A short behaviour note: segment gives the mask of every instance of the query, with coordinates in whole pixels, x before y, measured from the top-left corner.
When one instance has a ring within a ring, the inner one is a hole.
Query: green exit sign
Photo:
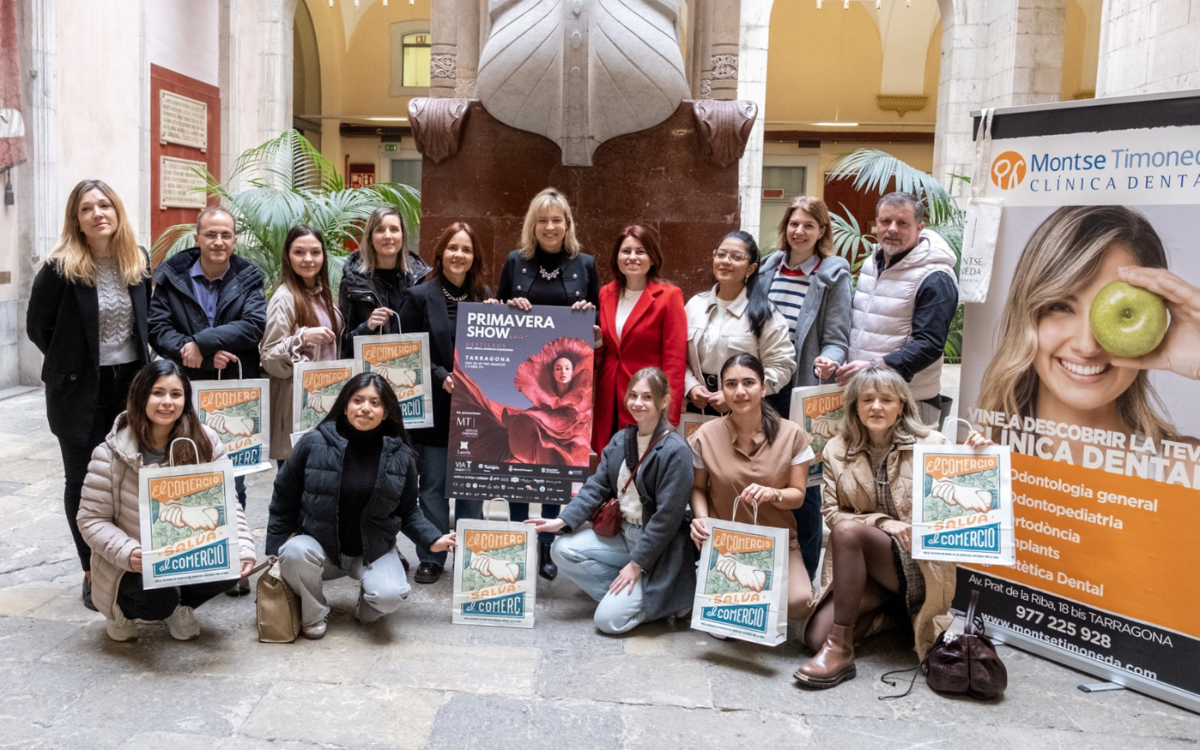
[[[389,144],[384,144],[384,148],[385,152],[396,152],[397,148],[396,144],[392,143],[387,143]]]

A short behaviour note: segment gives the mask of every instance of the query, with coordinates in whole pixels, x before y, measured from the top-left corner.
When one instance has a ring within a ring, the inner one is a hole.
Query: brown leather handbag
[[[256,622],[260,642],[269,643],[289,643],[295,641],[301,629],[301,621],[299,604],[296,594],[277,572],[277,556],[270,556],[251,571],[251,575],[266,568],[256,585]]]
[[[631,470],[630,476],[616,497],[609,498],[600,504],[593,513],[591,519],[593,531],[598,535],[608,537],[617,536],[621,531],[622,514],[620,509],[619,496],[624,493],[633,481],[642,462],[654,446],[670,430],[663,430],[647,447]]]
[[[1007,671],[992,642],[986,635],[983,620],[975,615],[979,594],[978,590],[973,589],[962,633],[952,633],[948,630],[941,633],[919,666],[919,671],[925,672],[928,686],[936,692],[948,695],[965,695],[983,701],[992,700],[1001,696],[1007,687]],[[910,693],[916,677],[916,672],[905,693],[891,696],[881,696],[881,699],[904,697]],[[891,675],[910,670],[899,670],[884,675],[882,681],[890,685],[896,684],[889,679]]]

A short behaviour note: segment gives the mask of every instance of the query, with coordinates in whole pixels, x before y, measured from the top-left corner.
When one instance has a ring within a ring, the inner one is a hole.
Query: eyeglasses
[[[740,252],[729,252],[719,249],[714,251],[712,256],[714,260],[721,261],[728,260],[735,263],[738,263],[749,260],[749,256],[747,254]]]
[[[225,232],[205,232],[200,235],[210,242],[220,240],[226,241],[227,242],[233,240],[235,236],[233,233]]]

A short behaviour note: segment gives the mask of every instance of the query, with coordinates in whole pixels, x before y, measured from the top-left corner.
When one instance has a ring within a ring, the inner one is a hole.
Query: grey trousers
[[[598,629],[607,634],[620,634],[630,631],[644,620],[643,585],[639,578],[631,591],[627,589],[614,596],[608,589],[623,567],[631,561],[630,553],[644,532],[643,527],[634,525],[622,520],[622,534],[614,537],[600,536],[590,528],[555,539],[551,551],[551,556],[563,574],[599,603],[594,616],[594,622]]]
[[[347,575],[361,583],[357,614],[360,623],[370,623],[399,608],[401,601],[406,598],[411,588],[408,582],[395,545],[373,563],[364,564],[362,557],[348,557],[342,554],[337,564],[328,559],[322,546],[312,536],[298,535],[288,540],[280,549],[279,559],[282,576],[300,600],[302,626],[307,627],[315,625],[327,618],[329,611],[323,591],[323,581],[335,579]]]

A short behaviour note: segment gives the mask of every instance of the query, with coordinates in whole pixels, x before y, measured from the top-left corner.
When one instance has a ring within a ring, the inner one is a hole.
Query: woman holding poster
[[[862,369],[848,383],[844,394],[845,414],[839,434],[824,448],[824,517],[831,531],[829,545],[822,570],[820,600],[805,633],[805,642],[816,655],[799,666],[794,676],[801,684],[816,688],[831,688],[855,676],[853,640],[885,629],[893,621],[887,610],[893,606],[912,620],[918,657],[923,659],[938,633],[933,619],[948,612],[955,590],[955,564],[911,559],[913,471],[912,444],[949,444],[947,437],[921,424],[910,388],[897,372],[884,366]],[[966,444],[976,447],[991,443],[973,431]]]
[[[270,377],[271,448],[269,457],[281,464],[292,451],[290,435],[293,429],[293,404],[292,391],[294,362],[337,360],[343,319],[333,300],[329,283],[325,241],[321,233],[313,227],[301,224],[292,228],[286,236],[282,255],[281,281],[268,302],[266,327],[260,349],[262,365]]]
[[[151,363],[137,373],[130,386],[126,411],[119,415],[105,441],[95,449],[84,484],[78,519],[80,531],[93,553],[93,600],[106,619],[106,632],[113,641],[127,641],[138,636],[136,620],[164,620],[172,637],[180,641],[196,638],[201,632],[193,610],[230,587],[229,580],[147,590],[143,589],[141,531],[139,513],[139,470],[169,462],[168,451],[172,451],[177,463],[203,464],[223,457],[226,449],[215,432],[200,423],[192,402],[191,384],[180,366],[171,360],[163,359]],[[170,502],[159,511],[159,517],[178,527],[213,528],[218,520],[206,514],[212,510]],[[242,578],[249,574],[255,563],[254,542],[239,504],[237,514]],[[182,438],[189,439],[172,447],[172,441]]]
[[[709,536],[706,520],[710,517],[733,522],[734,502],[740,498],[741,506],[756,505],[758,523],[789,530],[788,581],[788,620],[803,621],[811,610],[813,594],[798,544],[793,509],[804,503],[809,463],[814,457],[810,436],[796,423],[783,419],[765,400],[766,392],[764,367],[755,356],[744,353],[731,356],[720,370],[721,395],[730,412],[721,418],[704,423],[689,439],[693,452],[694,479],[691,502],[694,518],[689,532],[698,549]],[[726,574],[733,581],[739,574],[736,565],[730,565]]]
[[[757,274],[760,252],[754,238],[746,232],[734,231],[724,237],[712,255],[712,271],[715,283],[711,290],[696,294],[685,306],[688,328],[685,385],[689,411],[719,416],[730,411],[717,374],[731,356],[745,351],[761,363],[764,373],[764,395],[773,394],[789,383],[796,365],[794,348],[789,338],[789,327],[781,314],[774,309]]]
[[[1196,380],[1200,374],[1200,292],[1166,269],[1166,251],[1155,229],[1143,215],[1122,206],[1072,206],[1058,209],[1037,228],[1019,259],[1006,302],[996,353],[983,375],[979,408],[1009,417],[1024,417],[1159,440],[1179,437],[1175,427],[1155,408],[1158,401],[1146,369],[1165,369]],[[1139,358],[1122,358],[1109,353],[1097,340],[1096,326],[1119,325],[1117,310],[1112,321],[1094,320],[1093,302],[1111,282],[1126,281],[1160,295],[1171,315],[1163,342]]]
[[[149,259],[136,242],[134,228],[118,195],[102,180],[85,180],[77,184],[68,197],[62,235],[33,280],[25,326],[31,341],[44,356],[41,375],[45,385],[46,411],[50,429],[59,441],[64,470],[64,502],[67,519],[84,575],[81,592],[84,606],[93,610],[90,549],[79,532],[76,521],[84,478],[93,449],[105,439],[116,417],[125,407],[130,382],[141,366],[148,361],[148,311],[151,289]]]
[[[433,427],[413,430],[411,436],[417,448],[421,480],[420,505],[428,521],[444,534],[450,530],[450,509],[446,491],[447,450],[451,413],[451,396],[455,387],[453,372],[459,302],[483,302],[491,294],[484,283],[482,247],[474,230],[468,223],[454,222],[445,229],[434,248],[434,265],[429,279],[411,289],[403,298],[399,312],[403,330],[410,333],[427,332],[430,338],[431,375],[433,382]],[[418,550],[420,563],[415,574],[417,583],[429,584],[436,582],[444,569],[446,554]],[[482,519],[482,501],[457,498],[455,504],[456,518]]]
[[[357,374],[347,382],[327,416],[314,430],[304,435],[276,477],[269,513],[266,547],[267,555],[278,554],[282,577],[297,594],[301,607],[301,632],[308,639],[324,638],[329,611],[323,591],[323,581],[345,575],[361,582],[356,616],[360,623],[369,624],[398,608],[410,590],[395,539],[402,528],[418,545],[440,553],[453,544],[453,534],[441,535],[425,518],[418,505],[418,465],[395,393],[381,376],[371,372]]]
[[[583,251],[577,239],[571,209],[564,195],[554,188],[546,188],[534,197],[526,213],[522,230],[520,248],[510,253],[502,269],[498,291],[500,300],[519,310],[528,311],[532,305],[570,306],[574,310],[583,311],[594,310],[599,302],[599,284],[594,258]],[[551,534],[540,534],[539,539],[539,575],[551,581],[557,576],[557,569],[550,556]],[[511,520],[518,521],[528,520],[529,503],[510,503]],[[557,518],[559,507],[553,504],[543,504],[542,513],[546,518]],[[590,391],[587,400],[592,398]]]
[[[617,432],[603,452],[598,469],[556,520],[532,519],[539,533],[578,530],[555,540],[551,553],[560,570],[599,603],[594,615],[596,627],[609,635],[628,632],[643,622],[678,615],[690,609],[695,587],[695,559],[687,544],[686,519],[693,475],[689,448],[666,419],[672,395],[666,374],[653,367],[632,374],[624,402],[636,423]],[[581,529],[597,509],[612,497],[618,500],[621,515],[620,532],[613,536],[602,536],[592,529]]]
[[[611,258],[612,281],[600,290],[599,316],[602,344],[597,351],[595,409],[592,448],[598,454],[602,453],[614,433],[634,423],[634,418],[626,408],[624,397],[633,374],[644,367],[658,367],[669,379],[671,398],[667,417],[673,425],[679,422],[686,368],[687,319],[681,290],[660,277],[664,259],[655,234],[645,227],[634,225],[625,228],[617,238]]]

